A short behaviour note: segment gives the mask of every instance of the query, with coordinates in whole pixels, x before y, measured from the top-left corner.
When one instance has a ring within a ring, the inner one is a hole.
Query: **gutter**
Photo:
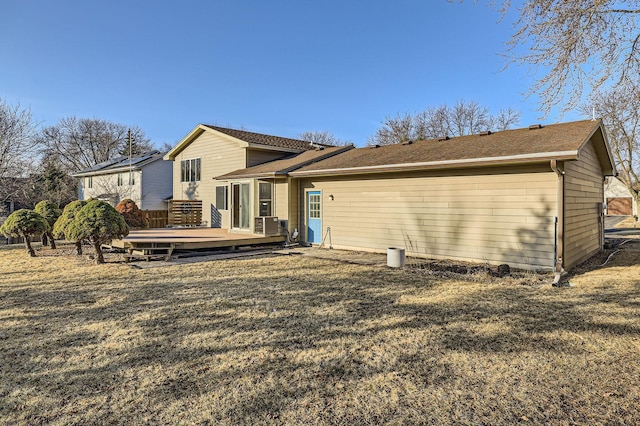
[[[92,176],[106,175],[118,173],[122,172],[137,171],[143,170],[139,167],[134,167],[130,169],[128,166],[123,166],[121,167],[112,169],[96,171],[92,172],[81,172],[69,175],[72,177],[76,178]]]
[[[389,171],[403,171],[422,170],[426,168],[435,169],[455,168],[460,166],[469,167],[475,167],[491,165],[516,164],[527,162],[547,161],[551,158],[561,160],[574,160],[578,158],[578,151],[562,151],[558,152],[549,152],[498,157],[473,158],[456,160],[447,160],[424,162],[391,164],[325,169],[320,170],[294,171],[289,174],[294,177],[303,176],[338,175],[382,172]]]
[[[552,284],[554,287],[559,285],[561,278],[566,272],[563,268],[564,248],[564,196],[565,176],[564,165],[553,158],[550,162],[551,169],[555,172],[558,177],[557,190],[557,212],[556,239],[555,244],[556,250],[556,255],[554,273],[554,280]]]

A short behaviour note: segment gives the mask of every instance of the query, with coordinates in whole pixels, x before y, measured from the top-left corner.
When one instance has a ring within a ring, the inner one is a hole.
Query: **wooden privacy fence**
[[[168,226],[202,226],[202,201],[196,200],[172,200],[169,202],[168,221]]]
[[[168,219],[168,210],[145,210],[146,217],[149,223],[149,228],[166,228],[169,222]]]

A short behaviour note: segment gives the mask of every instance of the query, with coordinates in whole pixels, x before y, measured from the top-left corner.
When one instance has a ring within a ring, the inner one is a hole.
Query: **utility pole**
[[[133,141],[131,129],[128,129],[128,133],[129,153],[129,184],[131,187],[133,181],[132,176],[132,141]]]

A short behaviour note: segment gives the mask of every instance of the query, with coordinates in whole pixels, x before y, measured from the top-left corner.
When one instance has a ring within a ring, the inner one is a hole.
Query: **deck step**
[[[125,256],[128,262],[135,258],[141,258],[148,261],[153,258],[164,258],[165,261],[170,261],[173,252],[175,248],[175,244],[171,243],[132,243],[130,248],[128,248],[128,252]]]

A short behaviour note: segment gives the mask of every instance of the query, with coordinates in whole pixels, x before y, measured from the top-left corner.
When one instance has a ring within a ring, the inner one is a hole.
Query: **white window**
[[[216,201],[215,205],[216,209],[221,210],[227,210],[228,208],[228,187],[226,186],[216,186]]]
[[[201,158],[185,160],[181,160],[181,182],[195,182],[201,180]]]

